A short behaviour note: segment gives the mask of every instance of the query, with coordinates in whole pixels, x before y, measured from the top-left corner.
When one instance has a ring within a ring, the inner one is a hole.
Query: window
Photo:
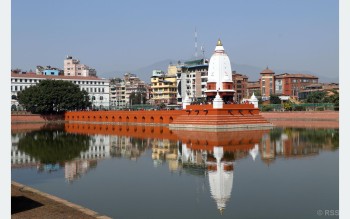
[[[102,92],[104,93],[104,88],[102,88]]]
[[[103,100],[103,96],[100,96],[100,100]]]

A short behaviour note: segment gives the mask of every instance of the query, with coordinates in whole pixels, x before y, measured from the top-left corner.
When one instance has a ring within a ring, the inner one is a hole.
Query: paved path
[[[280,127],[287,127],[310,128],[339,128],[339,112],[333,111],[314,111],[310,112],[260,112],[261,115],[274,125]]]
[[[109,217],[101,215],[96,212],[51,195],[44,193],[32,188],[12,181],[11,186],[11,218],[14,219],[21,218],[31,219],[31,218],[35,219],[39,218],[58,219],[72,218],[77,219],[109,219]]]

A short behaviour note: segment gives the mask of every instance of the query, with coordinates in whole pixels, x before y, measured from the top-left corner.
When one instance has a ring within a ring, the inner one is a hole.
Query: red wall
[[[94,122],[121,122],[126,123],[124,122],[135,123],[148,123],[167,124],[171,123],[176,117],[183,112],[180,110],[161,110],[159,111],[89,111],[67,112],[65,114],[65,120],[68,121]]]

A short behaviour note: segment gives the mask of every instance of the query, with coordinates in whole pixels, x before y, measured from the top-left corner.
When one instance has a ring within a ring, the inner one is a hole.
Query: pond
[[[271,130],[229,131],[215,132],[170,130],[162,126],[130,126],[83,124],[66,124],[52,126],[48,125],[30,130],[13,130],[11,156],[12,180],[29,186],[114,218],[273,218],[320,218],[318,212],[335,211],[339,209],[339,129],[329,129],[275,128]]]

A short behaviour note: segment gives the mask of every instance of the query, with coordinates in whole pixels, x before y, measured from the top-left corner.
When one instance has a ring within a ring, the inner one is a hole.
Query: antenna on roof
[[[203,57],[203,61],[205,57],[204,52],[205,54],[204,46],[202,43],[201,49]]]
[[[195,26],[195,55],[196,59],[198,55],[197,52],[197,31]]]

